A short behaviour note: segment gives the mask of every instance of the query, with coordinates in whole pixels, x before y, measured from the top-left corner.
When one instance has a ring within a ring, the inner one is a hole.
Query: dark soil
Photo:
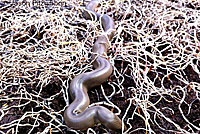
[[[174,74],[170,74],[168,78],[164,80],[164,85],[167,90],[176,86],[186,87],[184,93],[181,91],[173,92],[170,94],[166,94],[161,97],[160,95],[156,94],[152,94],[149,100],[154,105],[158,100],[159,102],[154,106],[161,111],[160,112],[180,126],[180,128],[184,129],[192,133],[191,128],[188,127],[188,122],[184,119],[180,110],[181,107],[183,113],[188,120],[196,126],[200,127],[200,101],[197,97],[197,95],[200,99],[200,94],[196,95],[196,92],[189,86],[187,86],[182,82],[177,79]],[[120,108],[122,113],[119,116],[121,119],[124,114],[129,104],[129,100],[135,93],[127,88],[130,87],[136,87],[136,84],[133,79],[125,75],[124,76],[125,79],[123,83],[123,94],[117,94],[109,98],[112,102]],[[175,124],[170,123],[160,115],[157,112],[153,107],[150,107],[150,117],[151,121],[149,121],[151,128],[155,133],[160,134],[174,134],[174,130],[179,134],[179,130],[173,125]],[[9,109],[9,113],[0,120],[0,125],[10,122],[20,118],[27,112],[32,110],[36,112],[43,109],[49,111],[52,109],[47,109],[43,107],[37,106],[35,102],[31,102],[22,108],[13,107]],[[61,84],[59,80],[54,80],[41,91],[40,97],[47,98],[54,94],[59,93],[61,88]],[[146,128],[145,123],[143,119],[135,114],[134,119],[130,120],[132,128],[131,130],[138,130],[131,133],[134,134],[144,134],[149,133],[144,129],[137,129],[140,128]],[[198,74],[194,71],[190,65],[189,65],[181,72],[185,72],[181,75],[189,82],[195,82],[200,83],[200,78]],[[106,101],[102,93],[100,86],[90,89],[89,94],[92,104],[93,102]],[[60,94],[52,100],[50,106],[54,111],[59,111],[64,108],[66,104],[62,94]],[[115,62],[115,67],[120,71],[124,71],[126,68],[125,74],[129,75],[131,71],[128,66],[129,63],[119,60]],[[159,68],[156,70],[151,70],[147,75],[150,79],[154,79],[157,72],[159,72],[159,77],[162,79],[166,73],[166,70]],[[143,115],[142,110],[133,102],[131,109],[130,108],[124,122],[126,123],[127,119],[131,117],[135,109],[138,114]],[[96,133],[99,134],[106,133],[105,129],[107,129],[103,125],[99,125],[93,127]],[[49,125],[47,124],[41,123],[37,128],[36,126],[32,132],[34,134],[42,131]],[[28,101],[24,100],[11,100],[13,101],[6,102],[9,107],[10,106],[21,104],[24,104]],[[13,97],[11,96],[19,97],[19,95],[13,93],[18,89],[16,87],[12,87],[7,91],[5,91],[8,96]],[[27,134],[32,127],[19,127],[19,134]],[[112,93],[111,87],[105,82],[103,85],[105,90],[106,96]],[[30,87],[26,87],[27,91],[34,94],[33,90],[34,91],[38,91],[41,89],[33,85]],[[41,113],[40,117],[46,121],[52,120],[46,113]],[[20,123],[28,123],[33,124],[35,120],[27,119],[26,118]],[[67,131],[67,128],[59,128],[63,131],[58,133],[69,134],[74,132]],[[157,78],[154,84],[157,87],[161,87],[161,81]],[[114,75],[110,75],[109,81],[117,81],[117,79]],[[180,105],[181,97],[185,94],[184,102]],[[0,102],[0,109],[6,103],[4,102]],[[196,128],[192,127],[195,133],[200,133]],[[190,8],[193,8],[192,4],[187,6]],[[110,131],[111,134],[115,134],[116,132]],[[9,130],[5,129],[2,131],[6,132]],[[115,109],[108,107],[110,109],[115,111]],[[149,62],[151,59],[149,56],[148,58]],[[127,34],[127,36],[127,42],[129,39]],[[120,89],[116,86],[116,90]],[[37,100],[42,98],[34,98]],[[8,134],[12,134],[11,130]],[[128,124],[125,125],[129,128]],[[6,94],[0,94],[1,96]],[[162,54],[165,55],[167,52]],[[153,31],[156,33],[158,31]],[[110,52],[111,54],[115,52]],[[57,124],[56,122],[53,124]]]
[[[168,94],[164,95],[162,99],[155,106],[167,117],[172,120],[176,123],[182,128],[188,131],[190,131],[188,124],[184,119],[181,114],[179,109],[180,99],[184,93],[181,92],[173,92],[172,95]],[[200,122],[200,103],[196,96],[194,91],[188,87],[185,91],[185,96],[186,94],[185,100],[180,106],[183,110],[183,112],[187,119],[195,125],[198,126]],[[175,133],[168,130],[176,130],[176,127],[172,124],[168,122],[160,115],[156,115],[155,110],[152,106],[150,114],[152,120],[150,123],[152,130],[157,133],[167,134],[171,134]],[[122,111],[120,118],[124,115],[125,111],[129,104],[128,98],[129,98],[134,94],[130,90],[126,89],[131,86],[135,86],[133,80],[125,76],[125,80],[123,84],[125,89],[123,90],[124,96],[120,94],[115,95],[111,98],[110,98],[112,102],[118,106]],[[28,103],[23,109],[15,108],[11,108],[8,115],[3,118],[4,119],[0,121],[0,125],[5,123],[10,122],[21,117],[26,111],[30,111],[34,107],[34,111],[38,111],[42,109],[42,107],[36,107],[36,103]],[[53,82],[44,89],[41,94],[42,97],[47,98],[53,94],[60,92],[59,82]],[[105,100],[101,91],[100,86],[89,91],[89,95],[91,100],[91,103],[100,101]],[[58,111],[64,107],[65,103],[62,95],[61,94],[53,100],[51,106],[55,111]],[[188,66],[184,71],[186,74],[186,76],[190,82],[200,82],[199,76],[193,71],[191,66]],[[132,130],[139,128],[145,128],[145,122],[139,116],[135,115],[133,119],[130,122],[132,126]],[[166,82],[165,86],[171,85],[176,86],[174,85],[186,86],[180,82],[172,76],[170,76],[171,81]],[[100,125],[93,127],[97,134],[105,133],[106,128],[102,125]],[[128,63],[121,61],[116,61],[115,65],[119,70],[127,67]],[[48,124],[41,123],[39,127],[34,128],[33,133],[41,132]],[[19,127],[19,133],[23,134],[28,133],[31,128],[29,127]],[[109,85],[106,82],[102,84],[105,88],[106,96],[113,92],[110,89]],[[149,101],[153,103],[157,102],[160,98],[160,96],[155,94],[150,97]],[[134,104],[136,106],[131,108],[128,112],[129,119],[137,106],[138,105]],[[147,132],[144,130],[139,130],[131,133],[138,134],[144,134]],[[14,100],[7,104],[10,106],[15,105],[20,102]],[[52,119],[45,114],[40,116],[47,121]],[[28,123],[26,122],[33,123],[34,121],[29,119],[25,119],[21,122]],[[67,128],[61,128],[63,132],[67,134],[73,132],[67,132]],[[141,108],[137,108],[137,113],[143,115]],[[112,75],[109,80],[116,81],[116,78]],[[39,90],[33,88],[29,88],[30,94],[34,90]],[[154,77],[154,75],[150,75],[154,72],[149,72],[149,77]],[[192,128],[196,133],[200,132],[194,128]],[[19,103],[22,104],[27,102],[25,100]],[[159,86],[159,81],[157,81],[156,85]],[[130,73],[130,70],[127,70],[126,73]],[[155,116],[157,119],[153,120]],[[174,113],[170,110],[173,109]],[[111,131],[112,134],[116,133]],[[2,102],[1,106],[4,104]],[[125,123],[127,119],[126,117]],[[159,124],[159,126],[155,124]]]

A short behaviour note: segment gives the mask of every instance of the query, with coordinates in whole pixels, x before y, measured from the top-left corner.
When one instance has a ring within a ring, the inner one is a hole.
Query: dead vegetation
[[[97,12],[106,13],[114,19],[117,31],[111,44],[109,52],[107,56],[114,68],[113,74],[108,81],[101,86],[93,89],[90,93],[91,97],[91,105],[106,105],[122,118],[128,128],[127,133],[200,133],[200,127],[200,59],[200,2],[193,0],[120,0],[110,1],[102,1]],[[66,0],[64,6],[52,4],[47,6],[39,7],[30,4],[29,6],[3,1],[0,5],[0,133],[68,133],[66,132],[83,133],[68,128],[64,123],[63,118],[63,112],[70,102],[68,95],[68,89],[70,80],[81,73],[92,69],[91,54],[91,48],[97,36],[104,33],[98,21],[85,20],[82,14],[84,6],[87,2],[73,0],[69,1]],[[88,133],[113,133],[101,126],[98,126],[87,130]]]

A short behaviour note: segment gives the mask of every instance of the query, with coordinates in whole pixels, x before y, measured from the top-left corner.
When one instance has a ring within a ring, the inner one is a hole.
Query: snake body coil
[[[64,114],[64,119],[67,126],[73,129],[81,130],[85,130],[93,126],[98,123],[102,123],[104,125],[108,128],[112,130],[120,132],[122,129],[122,122],[120,118],[106,108],[101,106],[88,107],[90,102],[87,92],[90,89],[95,86],[100,85],[111,75],[112,71],[112,67],[111,65],[106,58],[102,57],[107,52],[109,45],[109,40],[111,40],[114,34],[114,23],[112,19],[107,15],[102,15],[95,12],[94,9],[98,6],[99,2],[98,0],[93,0],[86,6],[86,10],[83,14],[86,19],[91,19],[95,17],[95,15],[99,21],[101,18],[102,25],[106,34],[107,35],[102,35],[98,37],[92,49],[93,53],[94,53],[92,56],[95,60],[93,64],[95,70],[91,71],[92,72],[83,73],[74,78],[70,84],[70,88],[69,90],[73,101],[65,111]]]

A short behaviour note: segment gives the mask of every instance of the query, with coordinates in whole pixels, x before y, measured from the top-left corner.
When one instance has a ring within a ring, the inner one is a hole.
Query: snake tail
[[[90,72],[83,73],[77,76],[71,81],[69,91],[73,102],[68,106],[64,113],[64,119],[67,126],[73,129],[80,130],[86,130],[91,127],[92,127],[96,124],[101,123],[108,128],[117,132],[121,132],[123,128],[122,127],[122,122],[120,118],[112,112],[106,108],[102,106],[95,106],[89,107],[90,101],[87,91],[93,87],[100,85],[108,79],[112,72],[112,66],[109,62],[105,57],[104,54],[106,54],[109,47],[109,42],[112,38],[114,36],[115,28],[112,18],[107,15],[102,15],[94,11],[99,4],[99,0],[93,0],[88,3],[85,10],[82,15],[87,19],[95,19],[96,18],[101,21],[105,34],[106,35],[100,35],[97,39],[93,46],[92,50],[93,54],[92,56],[94,60],[93,65],[94,69]],[[124,130],[127,130],[126,126],[124,126]]]

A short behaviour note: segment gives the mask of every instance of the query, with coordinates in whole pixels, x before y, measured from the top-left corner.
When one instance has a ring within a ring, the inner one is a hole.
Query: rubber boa
[[[112,66],[109,62],[105,57],[105,53],[106,54],[109,47],[109,42],[112,38],[114,34],[115,30],[115,26],[112,18],[105,14],[103,15],[99,14],[94,11],[97,6],[98,6],[99,2],[98,0],[93,0],[88,3],[85,9],[87,9],[83,12],[83,16],[87,19],[95,19],[96,16],[98,21],[99,19],[104,30],[105,34],[98,37],[96,41],[93,46],[92,50],[93,54],[92,57],[94,60],[93,67],[95,69],[90,72],[83,73],[79,75],[72,80],[70,84],[69,92],[71,97],[73,101],[64,112],[64,119],[67,126],[73,129],[80,130],[86,130],[91,127],[92,127],[96,124],[101,123],[110,129],[118,132],[122,132],[122,123],[121,119],[112,112],[106,108],[102,106],[98,106],[88,107],[90,102],[88,94],[88,90],[105,82],[112,72]],[[125,125],[124,127],[125,131],[127,129]]]

